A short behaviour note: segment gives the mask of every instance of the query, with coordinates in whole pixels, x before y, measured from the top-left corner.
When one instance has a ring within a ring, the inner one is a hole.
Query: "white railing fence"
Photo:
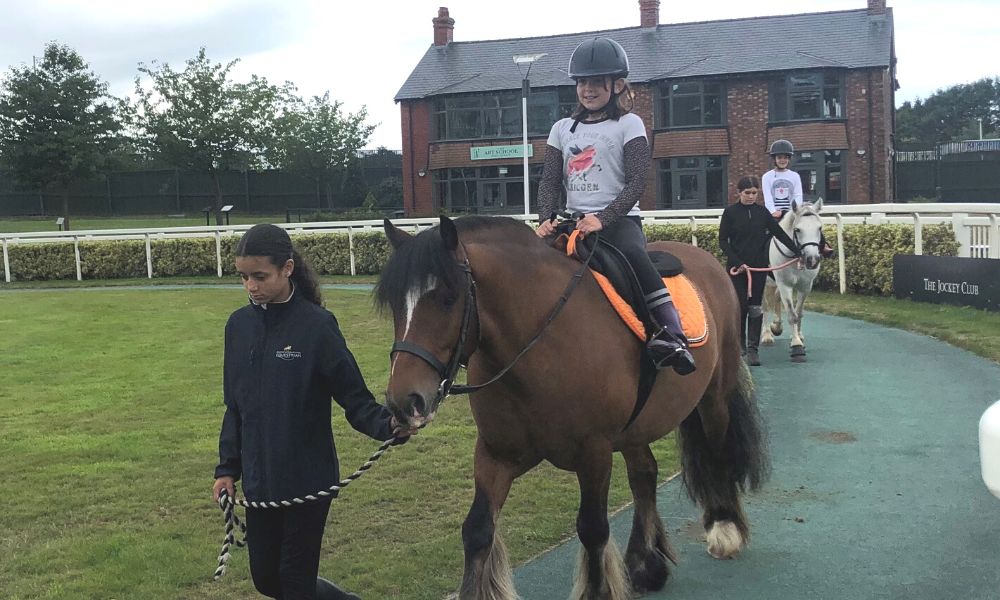
[[[915,254],[922,254],[922,229],[924,225],[951,223],[960,247],[959,256],[1000,259],[1000,204],[930,204],[915,204],[826,205],[823,209],[824,223],[837,225],[837,248],[843,248],[843,226],[851,224],[901,223],[914,225]],[[150,243],[155,240],[186,238],[215,238],[217,275],[223,276],[221,238],[240,235],[252,225],[183,227],[155,229],[91,230],[87,231],[0,233],[5,278],[8,283],[12,278],[9,259],[9,246],[18,244],[70,242],[74,244],[77,280],[82,280],[79,245],[80,241],[115,240],[143,240],[145,244],[147,275],[151,279],[154,274]],[[335,221],[277,224],[293,234],[332,233],[347,233],[349,240],[351,274],[355,275],[354,233],[381,230],[382,221]],[[696,210],[673,210],[643,211],[642,218],[645,224],[685,224],[690,227],[692,243],[697,244],[699,225],[718,224],[722,209],[700,209]],[[396,226],[415,232],[431,227],[438,223],[438,217],[397,219],[393,221]],[[844,252],[838,252],[840,288],[842,294],[846,289]],[[536,215],[508,215],[513,218],[533,222],[537,219]]]

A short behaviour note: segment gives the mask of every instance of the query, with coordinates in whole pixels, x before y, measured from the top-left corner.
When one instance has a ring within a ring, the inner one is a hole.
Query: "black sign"
[[[896,298],[908,298],[917,301],[971,306],[995,311],[1000,309],[1000,260],[976,258],[896,255],[893,261],[893,285]]]

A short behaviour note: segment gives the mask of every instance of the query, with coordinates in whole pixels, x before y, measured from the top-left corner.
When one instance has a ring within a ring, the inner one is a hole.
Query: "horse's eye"
[[[444,296],[442,301],[445,307],[449,308],[453,306],[457,301],[457,295],[452,293],[448,293],[444,295]]]

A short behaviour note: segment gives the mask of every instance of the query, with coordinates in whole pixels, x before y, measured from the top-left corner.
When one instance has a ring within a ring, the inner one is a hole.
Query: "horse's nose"
[[[405,423],[409,423],[426,417],[427,406],[427,402],[424,396],[417,392],[410,392],[405,398],[400,401],[394,401],[390,400],[388,403],[390,410],[399,421]]]
[[[411,409],[410,413],[417,417],[426,416],[427,403],[423,395],[419,393],[414,392],[407,395],[407,404]]]

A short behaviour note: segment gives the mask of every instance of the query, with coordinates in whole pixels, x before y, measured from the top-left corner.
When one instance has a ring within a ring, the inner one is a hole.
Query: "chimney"
[[[868,0],[868,14],[873,16],[886,14],[886,0]]]
[[[439,7],[438,16],[432,20],[434,27],[434,46],[445,46],[453,41],[454,19],[449,17],[449,11],[447,7]]]
[[[639,0],[641,20],[641,28],[656,28],[659,23],[659,0]]]

